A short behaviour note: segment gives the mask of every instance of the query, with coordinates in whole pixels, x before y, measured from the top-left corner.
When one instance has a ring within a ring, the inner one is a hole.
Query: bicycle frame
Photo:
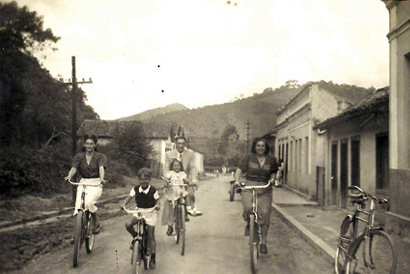
[[[91,253],[92,249],[93,249],[95,237],[92,233],[90,225],[92,217],[91,216],[91,212],[85,208],[85,192],[87,187],[90,186],[96,187],[102,184],[102,181],[98,184],[77,183],[67,180],[70,184],[80,186],[84,186],[81,195],[81,199],[80,208],[78,208],[76,214],[77,214],[75,228],[74,244],[73,265],[76,268],[78,264],[79,251],[81,246],[84,241],[86,242],[86,249],[87,253]]]
[[[241,184],[240,189],[243,190],[252,190],[252,208],[250,214],[250,223],[253,219],[254,224],[250,224],[250,236],[249,240],[250,250],[250,260],[252,273],[256,273],[257,269],[257,262],[259,255],[259,250],[261,242],[261,228],[258,224],[258,206],[257,189],[263,189],[267,188],[271,185],[271,181],[267,181],[269,182],[265,185],[261,186],[246,186],[243,184]],[[255,233],[254,228],[257,228],[257,237],[255,240],[253,233]]]
[[[145,220],[142,215],[142,213],[147,213],[156,212],[156,209],[141,209],[141,208],[133,210],[128,209],[123,206],[124,211],[131,214],[137,214],[136,219],[137,217],[137,223],[133,226],[136,227],[136,235],[133,239],[134,243],[134,246],[131,257],[131,263],[133,266],[133,273],[138,273],[138,270],[140,263],[141,258],[143,259],[144,263],[144,268],[147,269],[147,264],[149,256],[147,250],[148,245],[147,232]],[[137,244],[137,248],[136,250],[135,244]],[[141,257],[137,254],[139,253]]]
[[[372,260],[370,254],[370,231],[375,229],[382,230],[382,227],[374,227],[374,223],[376,206],[376,201],[381,203],[385,203],[388,201],[385,199],[382,200],[370,194],[366,193],[357,186],[351,186],[347,188],[351,190],[356,190],[360,192],[358,196],[353,194],[353,198],[356,198],[364,200],[362,202],[352,201],[356,204],[356,208],[352,218],[353,218],[353,240],[352,245],[354,244],[355,240],[359,237],[358,232],[358,226],[359,222],[365,223],[364,231],[359,235],[364,235],[364,240],[363,257],[365,262],[371,267],[373,267]],[[370,197],[370,205],[369,210],[365,210],[365,201],[369,199]],[[353,259],[348,251],[347,255],[349,259]],[[361,218],[360,214],[366,215],[366,218]]]

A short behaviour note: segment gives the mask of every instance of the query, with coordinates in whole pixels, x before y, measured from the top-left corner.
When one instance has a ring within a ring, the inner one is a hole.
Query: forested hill
[[[158,108],[142,112],[143,113],[136,114],[131,116],[125,117],[118,119],[119,120],[125,121],[142,120],[147,120],[158,115],[162,115],[171,112],[179,111],[183,110],[187,110],[188,108],[181,104],[172,104],[165,107]]]
[[[217,105],[207,106],[195,109],[188,109],[161,114],[148,119],[138,119],[136,120],[155,121],[171,121],[184,126],[186,136],[188,136],[192,146],[203,151],[208,150],[203,146],[210,145],[209,140],[219,140],[227,124],[235,126],[238,132],[240,141],[246,140],[247,128],[246,124],[249,119],[249,131],[251,139],[258,136],[262,136],[273,130],[276,124],[276,112],[300,92],[304,86],[294,85],[285,85],[275,89],[267,88],[264,92],[253,96],[237,100],[233,102]],[[318,82],[319,86],[341,97],[350,98],[352,102],[358,102],[376,89],[372,88],[368,89],[344,84],[339,85],[322,81]]]

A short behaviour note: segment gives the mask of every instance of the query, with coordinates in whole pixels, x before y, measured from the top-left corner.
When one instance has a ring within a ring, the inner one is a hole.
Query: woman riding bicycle
[[[245,180],[246,178],[245,184],[249,186],[266,185],[268,181],[274,181],[278,168],[278,164],[276,158],[269,155],[270,148],[266,140],[262,138],[255,138],[252,144],[251,153],[245,155],[240,161],[236,170],[235,177],[235,182],[238,186],[242,174],[246,173]],[[261,241],[260,252],[266,254],[267,252],[266,240],[270,223],[270,216],[272,200],[272,189],[271,186],[265,189],[257,189],[258,201],[258,224],[260,225],[262,238]],[[245,236],[249,236],[249,216],[252,209],[252,191],[248,190],[243,190],[242,193],[243,215],[244,219],[247,223],[245,230]]]
[[[103,187],[100,183],[104,183],[105,170],[104,167],[106,164],[106,158],[104,154],[97,152],[96,147],[98,140],[95,135],[90,136],[85,134],[84,139],[84,146],[81,152],[75,155],[72,161],[72,166],[67,177],[65,179],[70,181],[77,171],[82,177],[79,183],[95,184],[97,187],[87,187],[85,191],[86,193],[85,206],[91,213],[95,225],[93,231],[94,234],[99,234],[101,227],[100,222],[96,212],[98,209],[95,204],[101,196]],[[83,187],[79,186],[77,189],[77,193],[74,214],[75,216],[81,206],[81,195]]]

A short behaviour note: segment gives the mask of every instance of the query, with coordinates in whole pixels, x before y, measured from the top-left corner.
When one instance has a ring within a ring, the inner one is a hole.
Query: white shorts
[[[153,211],[155,207],[151,207],[153,208],[145,208],[147,209],[138,208],[138,210],[145,210],[148,212],[142,212],[141,214],[142,216],[145,220],[147,225],[154,226],[156,225],[157,219],[157,211]],[[134,213],[133,216],[137,218],[138,218],[138,213]]]
[[[100,178],[92,178],[88,179],[82,178],[80,181],[80,183],[90,184],[94,184],[99,186],[86,186],[85,193],[85,209],[88,209],[91,213],[95,213],[98,209],[96,205],[95,204],[98,200],[101,197],[103,188],[100,184],[101,180]],[[79,208],[81,208],[81,197],[83,190],[84,186],[78,186],[77,189],[77,193],[74,212],[73,216],[77,214]]]

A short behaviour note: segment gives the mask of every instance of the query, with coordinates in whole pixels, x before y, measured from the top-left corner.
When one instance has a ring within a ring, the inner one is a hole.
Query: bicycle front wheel
[[[250,256],[250,261],[252,273],[256,273],[257,271],[258,266],[259,248],[259,241],[258,237],[257,226],[255,217],[254,213],[250,215],[249,230],[249,236]]]
[[[137,240],[134,244],[132,255],[132,274],[138,274],[139,272],[139,267],[141,263],[141,241]]]
[[[346,273],[385,273],[395,273],[397,264],[397,259],[393,242],[390,236],[382,230],[371,230],[367,248],[366,246],[363,234],[354,242],[350,250],[346,265]]]
[[[87,253],[91,253],[93,249],[95,240],[95,234],[93,234],[94,223],[94,219],[92,217],[90,212],[88,212],[86,213],[85,232],[85,245]]]
[[[235,187],[234,183],[231,183],[229,194],[230,194],[230,201],[234,201],[235,191]]]
[[[335,257],[335,270],[336,274],[340,274],[344,273],[347,254],[349,247],[352,242],[354,235],[354,233],[353,222],[349,216],[347,216],[343,221],[341,227],[339,239]]]
[[[186,232],[185,225],[185,214],[186,214],[185,210],[185,206],[181,206],[180,209],[180,225],[179,229],[180,231],[179,236],[180,234],[181,250],[181,255],[184,255],[185,249],[185,230]]]
[[[82,238],[83,218],[84,213],[81,211],[79,211],[76,216],[74,232],[74,241],[73,260],[73,266],[76,267],[78,266],[78,262],[80,249]]]
[[[175,240],[176,244],[178,244],[180,240],[180,228],[181,224],[180,219],[180,213],[179,207],[175,207],[174,213],[175,215],[174,219],[175,227],[175,231],[176,235],[175,236]]]

